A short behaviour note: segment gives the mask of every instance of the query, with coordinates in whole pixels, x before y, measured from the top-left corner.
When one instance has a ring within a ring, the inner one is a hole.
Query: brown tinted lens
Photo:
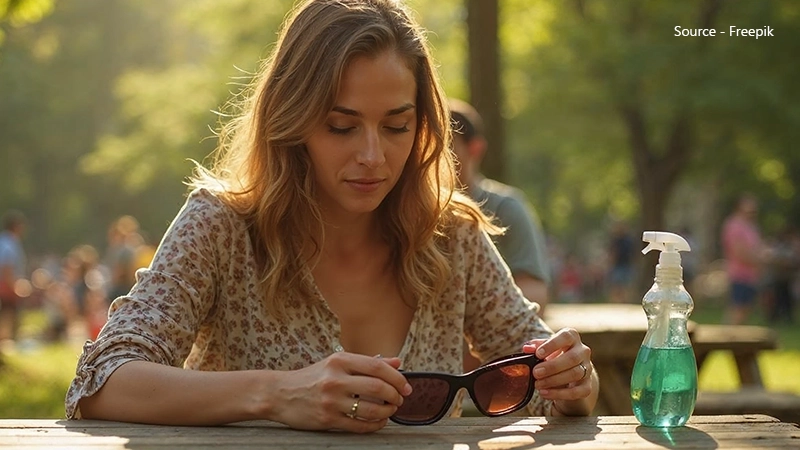
[[[520,405],[525,399],[532,379],[529,366],[524,364],[515,364],[488,371],[478,376],[474,384],[475,400],[484,411],[493,414],[501,413]]]
[[[409,378],[408,381],[413,390],[412,394],[404,398],[403,404],[398,409],[394,415],[394,417],[411,422],[424,422],[438,415],[446,405],[449,392],[449,386],[446,380],[433,378]]]

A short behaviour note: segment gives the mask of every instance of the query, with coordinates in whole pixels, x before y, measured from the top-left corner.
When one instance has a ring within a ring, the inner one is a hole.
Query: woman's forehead
[[[350,61],[343,73],[337,97],[333,106],[353,111],[363,115],[372,114],[384,115],[388,112],[402,108],[408,109],[406,105],[415,105],[417,93],[416,80],[414,74],[408,67],[405,60],[395,52],[388,51],[375,56],[357,56]]]

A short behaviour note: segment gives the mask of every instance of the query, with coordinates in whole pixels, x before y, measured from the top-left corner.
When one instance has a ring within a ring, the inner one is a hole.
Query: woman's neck
[[[373,252],[385,243],[380,233],[377,216],[374,212],[367,214],[349,214],[345,217],[340,215],[331,215],[322,210],[322,227],[324,234],[324,240],[318,235],[314,241],[321,244],[321,248],[314,249],[309,246],[304,252],[310,262],[317,258],[324,259],[328,261],[337,261],[352,260],[356,258],[360,259]]]
[[[382,243],[382,239],[377,229],[376,222],[373,217],[364,217],[363,219],[352,221],[348,223],[332,224],[324,223],[325,239],[322,246],[322,253],[324,257],[330,257],[335,259],[339,257],[349,257],[356,254],[374,251],[375,247]]]

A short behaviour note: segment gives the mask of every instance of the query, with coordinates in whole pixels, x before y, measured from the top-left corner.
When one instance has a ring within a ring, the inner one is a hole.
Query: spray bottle
[[[631,381],[631,398],[634,415],[642,425],[654,427],[675,427],[684,425],[693,412],[697,394],[697,366],[687,329],[688,318],[693,309],[693,300],[683,285],[680,251],[690,251],[690,246],[684,238],[674,233],[648,231],[643,233],[643,240],[649,244],[641,252],[657,250],[661,252],[655,272],[654,283],[641,302],[648,318],[648,330],[634,364]]]

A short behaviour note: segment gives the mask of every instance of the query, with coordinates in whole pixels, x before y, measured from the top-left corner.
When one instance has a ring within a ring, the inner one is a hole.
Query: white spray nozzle
[[[650,243],[641,252],[645,254],[652,250],[658,250],[662,252],[676,253],[680,251],[690,251],[691,249],[687,241],[682,237],[674,233],[666,232],[645,231],[643,234],[643,241]]]

